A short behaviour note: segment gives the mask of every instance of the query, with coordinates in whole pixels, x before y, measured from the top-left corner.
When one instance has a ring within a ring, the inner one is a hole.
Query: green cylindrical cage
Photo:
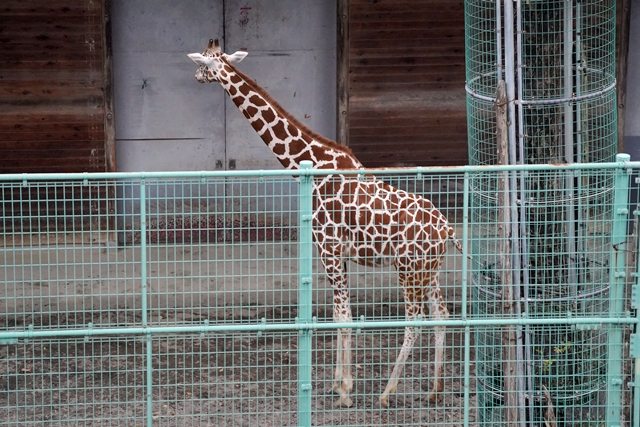
[[[470,165],[605,162],[614,160],[617,149],[615,54],[615,0],[467,0],[465,4],[466,34],[466,80],[469,146]],[[473,313],[479,317],[504,315],[505,294],[511,296],[509,316],[552,318],[565,314],[596,317],[608,312],[608,267],[604,255],[610,246],[610,231],[592,226],[604,223],[612,216],[613,178],[607,174],[531,174],[511,172],[501,176],[477,175],[471,188],[473,252]],[[519,328],[513,364],[518,373],[518,384],[512,391],[503,380],[506,358],[504,329],[482,328],[476,333],[479,424],[511,421],[543,423],[544,409],[551,398],[560,418],[569,426],[579,411],[606,398],[604,391],[607,329],[598,328],[578,330],[567,325]],[[506,101],[503,109],[497,108],[496,89],[502,80],[506,85]],[[517,395],[517,408],[508,412],[506,393]],[[506,134],[506,155],[499,157],[499,133]],[[603,420],[604,413],[588,413],[588,419]],[[504,114],[505,129],[499,129],[500,114]],[[500,245],[506,237],[511,245]]]
[[[495,144],[495,133],[491,132],[495,122],[494,101],[498,80],[505,80],[512,93],[510,104],[516,139],[510,142],[514,151],[509,155],[519,164],[592,162],[613,161],[616,152],[615,63],[615,0],[552,1],[542,0],[521,0],[504,3],[500,0],[466,0],[466,88],[468,96],[470,163],[476,165],[496,163],[495,150],[487,150]],[[504,12],[505,4],[511,13]]]

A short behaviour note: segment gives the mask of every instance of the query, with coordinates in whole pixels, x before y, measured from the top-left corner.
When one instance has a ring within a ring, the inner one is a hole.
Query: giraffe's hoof
[[[353,388],[353,379],[344,379],[343,382],[343,390],[345,390],[345,393],[349,393]]]
[[[334,401],[334,407],[338,408],[341,407],[350,407],[353,405],[353,401],[346,395],[342,395]]]
[[[431,392],[429,395],[429,402],[433,403],[434,404],[438,404],[441,398],[441,394],[440,394],[436,392]]]
[[[340,384],[341,383],[334,382],[332,389],[333,392],[340,395],[344,395],[346,393],[345,391]]]
[[[332,389],[333,392],[340,395],[348,395],[352,389],[353,387],[353,382],[351,381],[346,381],[346,380],[341,383],[338,383],[334,382]]]
[[[432,403],[436,404],[440,402],[442,395],[443,390],[444,392],[444,385],[443,381],[440,380],[435,383],[433,388],[430,394],[429,395],[429,401]]]
[[[390,407],[389,406],[389,396],[388,394],[384,394],[379,397],[379,400],[381,407],[386,408]]]

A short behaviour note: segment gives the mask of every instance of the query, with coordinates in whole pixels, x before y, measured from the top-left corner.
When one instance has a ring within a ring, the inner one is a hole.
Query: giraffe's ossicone
[[[438,276],[446,249],[446,241],[451,238],[461,252],[461,246],[455,236],[454,230],[445,217],[428,199],[393,187],[368,174],[362,179],[354,175],[335,174],[316,177],[314,184],[314,222],[313,235],[327,276],[334,292],[334,321],[349,323],[352,319],[345,262],[350,261],[360,264],[373,266],[389,262],[397,269],[405,301],[406,319],[415,320],[426,314],[424,304],[428,305],[432,318],[440,320],[448,318],[449,314],[440,290]],[[247,56],[246,51],[228,55],[222,52],[217,40],[210,40],[205,52],[189,54],[189,58],[199,66],[195,76],[199,82],[219,82],[261,138],[285,168],[291,169],[298,168],[302,160],[311,160],[315,169],[361,169],[362,165],[349,149],[312,131],[284,110],[266,91],[234,66]],[[353,386],[351,370],[351,328],[338,329],[336,365],[333,389],[339,396],[336,406],[351,406],[350,392]],[[418,329],[407,326],[403,344],[387,385],[380,398],[380,403],[386,408],[390,394],[395,392],[405,362],[418,336]],[[433,385],[429,400],[436,401],[443,387],[444,326],[437,326],[435,330],[435,352]]]

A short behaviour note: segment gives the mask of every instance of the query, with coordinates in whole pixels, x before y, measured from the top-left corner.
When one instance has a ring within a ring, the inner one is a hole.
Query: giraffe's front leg
[[[335,322],[342,323],[350,323],[352,319],[347,280],[344,270],[344,266],[339,256],[340,253],[339,246],[331,248],[327,251],[327,246],[320,246],[323,251],[322,258],[327,276],[332,286],[334,295],[333,296],[334,307],[333,318]],[[334,406],[340,407],[341,406],[349,407],[353,405],[352,401],[349,394],[353,387],[353,379],[351,373],[351,328],[342,328],[337,330],[336,355],[336,363],[334,379],[332,390],[340,396],[334,403]]]
[[[339,398],[334,402],[334,406],[338,407],[340,406],[351,407],[353,404],[349,394],[353,387],[353,381],[351,373],[351,328],[338,329],[336,360],[336,367],[333,386],[332,388],[335,393],[339,394]]]
[[[341,396],[334,402],[334,406],[343,406],[350,407],[353,403],[349,396],[349,394],[353,387],[353,380],[351,372],[351,328],[343,328],[338,330],[336,360],[336,367],[333,386],[333,391]],[[341,323],[347,323],[352,321],[352,316],[347,289],[334,286],[334,321]]]
[[[352,316],[349,298],[348,284],[342,257],[344,251],[339,238],[335,233],[337,229],[333,228],[332,232],[328,234],[324,227],[329,221],[330,216],[323,209],[318,209],[314,218],[314,236],[327,277],[333,289],[333,302],[334,307],[333,318],[335,322],[348,323],[352,321]],[[342,328],[337,330],[336,355],[336,363],[334,379],[332,390],[340,396],[334,403],[334,406],[342,406],[351,407],[353,403],[349,395],[353,385],[353,379],[351,375],[351,328]]]

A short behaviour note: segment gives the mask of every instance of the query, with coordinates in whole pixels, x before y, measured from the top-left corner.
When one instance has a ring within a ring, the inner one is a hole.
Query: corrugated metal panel
[[[460,0],[348,0],[348,51],[348,98],[347,123],[348,145],[366,166],[388,166],[402,164],[429,165],[467,164],[467,149],[464,54],[464,3]]]
[[[102,172],[115,170],[110,77],[110,56],[106,50],[108,35],[108,0],[3,0],[0,6],[0,173],[51,172]],[[5,227],[16,227],[20,222],[25,231],[37,231],[38,226],[14,220],[19,216],[34,211],[41,213],[47,197],[46,190],[23,189],[16,194],[3,194],[4,216],[13,220],[5,220]],[[70,206],[55,214],[65,214],[84,211],[83,206]],[[66,188],[70,200],[77,191],[89,192],[91,188],[79,189]]]

